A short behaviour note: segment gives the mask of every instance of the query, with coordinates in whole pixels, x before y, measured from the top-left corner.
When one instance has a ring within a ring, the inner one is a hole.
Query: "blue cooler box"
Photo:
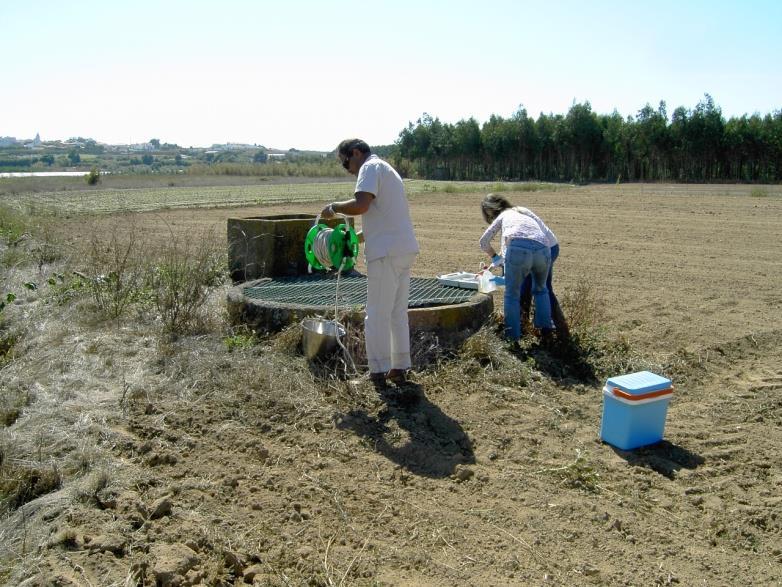
[[[604,400],[600,436],[602,440],[622,450],[628,450],[659,442],[663,437],[668,405],[673,393],[672,382],[668,379],[647,371],[609,378],[603,390]]]

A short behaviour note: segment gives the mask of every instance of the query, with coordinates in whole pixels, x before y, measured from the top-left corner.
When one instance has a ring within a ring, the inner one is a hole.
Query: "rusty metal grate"
[[[318,274],[304,276],[275,278],[244,288],[242,293],[249,299],[288,305],[315,306],[333,306],[335,302],[337,280],[335,274]],[[415,278],[411,279],[409,307],[413,308],[457,304],[466,302],[477,292],[467,289],[444,286],[435,278]],[[367,282],[365,276],[356,274],[341,277],[339,282],[340,306],[362,307],[366,305]]]

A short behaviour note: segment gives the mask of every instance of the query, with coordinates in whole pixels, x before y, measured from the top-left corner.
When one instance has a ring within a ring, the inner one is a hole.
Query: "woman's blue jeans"
[[[525,278],[529,275],[532,279],[532,290],[535,306],[534,325],[539,328],[551,328],[552,323],[550,301],[546,284],[551,266],[551,255],[549,247],[539,242],[526,239],[513,239],[507,244],[505,259],[505,292],[504,299],[505,333],[506,337],[511,340],[518,340],[521,335],[521,325],[520,304],[522,289]]]
[[[555,308],[559,303],[553,290],[552,282],[553,270],[553,266],[559,255],[560,247],[558,243],[550,247],[551,261],[550,269],[547,277],[546,284],[548,290],[551,310],[552,314],[552,320],[556,323]],[[524,279],[522,290],[522,312],[527,311],[529,314],[529,309],[528,305],[531,301],[531,274]]]

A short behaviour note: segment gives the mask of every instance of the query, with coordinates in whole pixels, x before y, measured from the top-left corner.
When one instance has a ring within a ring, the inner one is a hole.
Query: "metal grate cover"
[[[315,306],[334,306],[337,284],[336,274],[318,274],[293,277],[278,277],[243,288],[243,295],[249,299],[288,305]],[[408,307],[415,308],[465,303],[477,292],[473,290],[444,286],[436,278],[420,278],[412,277]],[[366,307],[367,277],[354,273],[339,278],[339,306]]]

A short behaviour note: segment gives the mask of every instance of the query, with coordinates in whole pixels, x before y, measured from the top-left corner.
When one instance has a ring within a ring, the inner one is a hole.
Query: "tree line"
[[[509,119],[494,115],[481,126],[473,117],[450,125],[426,114],[403,130],[389,154],[395,165],[405,176],[453,180],[501,180],[586,181],[775,182],[782,180],[782,110],[765,115],[755,114],[725,120],[719,107],[707,93],[694,109],[678,107],[669,118],[665,102],[661,101],[656,109],[648,104],[634,116],[623,117],[616,111],[608,115],[593,113],[590,103],[574,103],[566,114],[541,114],[535,121],[522,106]]]

